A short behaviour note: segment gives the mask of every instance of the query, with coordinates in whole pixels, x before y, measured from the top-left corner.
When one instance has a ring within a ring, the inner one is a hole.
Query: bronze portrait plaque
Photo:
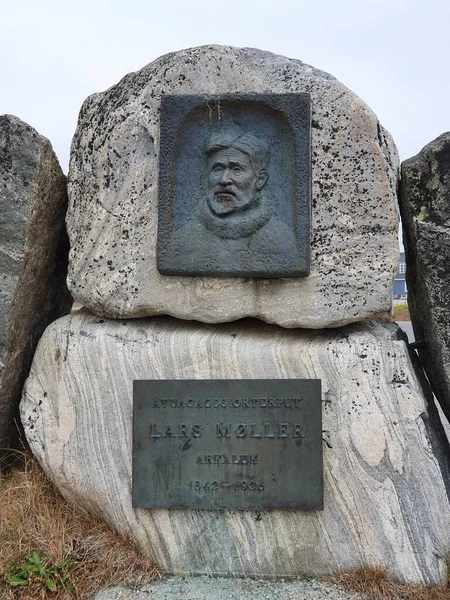
[[[287,509],[322,510],[323,503],[322,424],[320,380],[283,380],[134,380],[133,417],[133,507],[146,508],[251,509]]]
[[[310,99],[307,94],[231,94],[222,96],[168,95],[162,97],[161,108],[157,255],[157,270],[164,275],[265,278],[308,276],[310,268],[310,208],[311,204]]]

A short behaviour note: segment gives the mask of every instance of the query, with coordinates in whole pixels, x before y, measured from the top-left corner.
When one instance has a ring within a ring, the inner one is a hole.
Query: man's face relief
[[[249,156],[241,151],[234,148],[226,148],[214,152],[210,157],[208,163],[208,203],[211,210],[218,216],[225,216],[231,213],[243,211],[253,204],[256,199],[256,194],[265,184],[267,180],[266,170],[262,170],[256,175]]]

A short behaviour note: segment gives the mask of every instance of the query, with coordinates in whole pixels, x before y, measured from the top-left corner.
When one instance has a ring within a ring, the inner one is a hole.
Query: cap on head
[[[229,148],[234,148],[249,156],[253,169],[257,175],[262,170],[266,168],[269,158],[269,152],[268,145],[259,137],[251,133],[246,133],[235,127],[228,127],[215,132],[211,136],[209,143],[205,149],[205,153],[208,157],[215,152]]]

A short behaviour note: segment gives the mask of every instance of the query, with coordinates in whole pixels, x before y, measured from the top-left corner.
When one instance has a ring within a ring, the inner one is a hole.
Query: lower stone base
[[[443,456],[448,448],[427,408],[404,342],[397,339],[395,326],[387,323],[359,324],[342,329],[318,331],[288,330],[251,320],[213,326],[167,318],[109,321],[82,311],[53,323],[46,331],[37,350],[21,404],[22,420],[29,444],[44,469],[65,496],[79,506],[103,517],[170,573],[278,577],[317,576],[363,566],[383,566],[398,580],[437,583],[446,577],[446,557],[450,549],[450,506],[443,474],[448,467]],[[133,510],[131,495],[132,449],[132,381],[136,379],[250,379],[255,378],[317,378],[322,380],[324,459],[324,511]]]
[[[121,586],[102,591],[94,596],[93,600],[150,600],[171,600],[175,598],[179,600],[279,600],[334,600],[355,600],[354,594],[346,593],[335,585],[314,579],[310,580],[305,579],[285,582],[272,582],[249,579],[240,579],[201,577],[184,578],[178,577],[170,577],[136,589],[131,589]]]

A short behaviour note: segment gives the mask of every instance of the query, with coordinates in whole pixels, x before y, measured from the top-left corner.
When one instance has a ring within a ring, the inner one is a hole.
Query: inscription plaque
[[[310,188],[311,184],[310,135],[310,97],[306,94],[229,94],[220,96],[164,95],[161,100],[157,268],[162,275],[269,278],[278,277],[302,277],[310,274]]]
[[[277,380],[141,380],[133,382],[133,507],[145,508],[252,509],[288,509],[321,510],[323,506],[321,380]]]

